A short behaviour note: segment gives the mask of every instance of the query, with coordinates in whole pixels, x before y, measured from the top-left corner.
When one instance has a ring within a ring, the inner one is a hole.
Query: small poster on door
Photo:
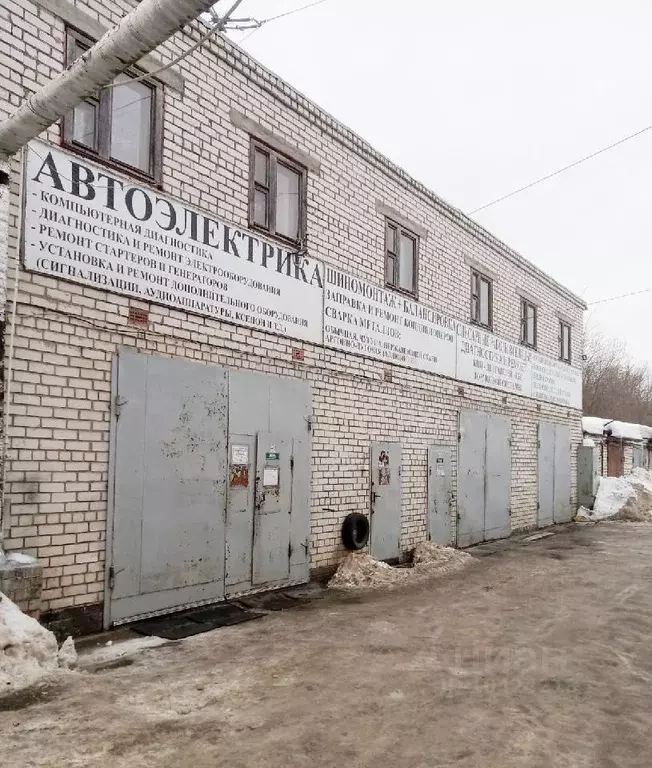
[[[242,465],[249,464],[249,449],[248,445],[242,445],[234,444],[231,448],[231,463],[234,465]]]
[[[389,468],[390,460],[389,453],[384,450],[380,452],[378,460],[378,485],[390,485],[390,466]]]
[[[263,487],[277,487],[279,484],[279,471],[278,467],[265,467],[263,473]]]
[[[445,476],[444,458],[441,456],[437,456],[436,461],[436,475],[441,477]]]

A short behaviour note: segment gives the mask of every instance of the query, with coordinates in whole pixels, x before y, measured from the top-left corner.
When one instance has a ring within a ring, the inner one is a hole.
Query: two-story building
[[[362,512],[370,518],[369,551],[390,561],[426,538],[462,546],[572,517],[576,498],[576,449],[581,439],[582,300],[417,181],[224,37],[211,40],[170,69],[149,75],[194,44],[203,30],[199,23],[182,31],[27,147],[10,168],[7,255],[4,535],[4,547],[36,555],[45,568],[42,601],[46,619],[57,616],[98,627],[248,592],[296,583],[333,569],[344,555],[341,526],[349,512]],[[102,3],[78,0],[0,0],[0,117],[5,117],[130,10],[136,0]]]

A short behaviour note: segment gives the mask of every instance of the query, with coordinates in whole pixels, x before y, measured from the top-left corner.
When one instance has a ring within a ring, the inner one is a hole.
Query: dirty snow
[[[77,653],[74,642],[72,637],[69,636],[62,645],[58,653],[58,660],[59,666],[65,669],[72,669],[76,667],[77,663]]]
[[[78,663],[80,668],[88,668],[111,663],[111,662],[134,655],[146,649],[168,644],[170,641],[159,637],[143,636],[116,642],[111,641],[86,651],[80,652]]]
[[[574,518],[575,522],[596,522],[597,519],[594,515],[594,511],[582,506],[580,506]]]
[[[32,565],[37,563],[37,559],[29,555],[17,552],[13,552],[6,554],[6,561],[13,564],[18,565]]]
[[[593,511],[595,519],[606,519],[614,516],[619,513],[622,508],[629,499],[635,497],[636,493],[630,481],[625,477],[600,477],[599,484]]]
[[[629,476],[615,478],[611,477],[601,477],[591,519],[602,520],[611,518],[639,522],[652,522],[652,472],[641,468],[636,468]]]
[[[652,493],[652,471],[640,467],[636,467],[633,471],[630,476],[631,481],[634,486],[639,485],[643,487],[647,492]]]
[[[327,586],[340,589],[388,589],[408,583],[457,571],[473,562],[472,556],[459,550],[430,542],[423,542],[413,550],[413,567],[397,568],[377,560],[362,552],[352,552],[343,560]]]
[[[25,687],[35,682],[40,678],[55,673],[58,669],[58,646],[54,634],[42,626],[34,619],[26,615],[8,598],[0,592],[0,693]]]

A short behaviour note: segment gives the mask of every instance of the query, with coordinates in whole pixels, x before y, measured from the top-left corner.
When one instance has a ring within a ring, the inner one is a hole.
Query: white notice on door
[[[276,467],[265,467],[263,473],[263,486],[268,487],[275,487],[279,485],[279,469]]]
[[[232,445],[231,452],[231,463],[241,465],[249,463],[249,447],[246,445]]]

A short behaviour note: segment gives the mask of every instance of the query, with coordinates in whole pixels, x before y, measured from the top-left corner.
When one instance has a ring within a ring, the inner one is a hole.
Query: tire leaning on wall
[[[357,551],[365,547],[368,541],[369,535],[369,520],[367,516],[361,513],[350,513],[345,518],[342,525],[341,535],[344,545],[348,550]]]

